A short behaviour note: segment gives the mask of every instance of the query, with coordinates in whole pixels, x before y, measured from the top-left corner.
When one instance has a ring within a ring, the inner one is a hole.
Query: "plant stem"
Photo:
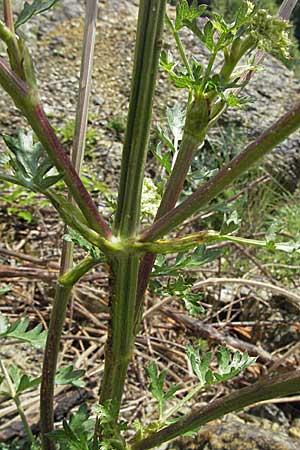
[[[157,75],[165,11],[166,0],[140,0],[132,90],[128,118],[127,129],[122,159],[120,184],[117,209],[114,227],[115,240],[135,238],[139,231],[140,219],[140,209],[144,170],[144,164],[147,151],[154,93]],[[102,404],[107,401],[112,400],[118,416],[128,365],[132,355],[134,340],[134,316],[139,264],[139,256],[112,256],[111,261],[113,284],[113,290],[111,298],[111,315],[106,352],[104,375],[101,387],[100,400]],[[99,431],[99,422],[96,427],[96,436]]]
[[[13,32],[14,32],[14,25],[13,14],[12,1],[10,0],[3,0],[4,18],[5,23],[8,28]]]
[[[27,436],[30,443],[34,443],[34,436],[29,425],[25,414],[19,397],[16,392],[13,383],[4,363],[0,357],[0,368],[2,372],[6,382],[8,386],[11,397],[15,404],[19,415],[21,419]]]
[[[298,2],[298,0],[284,0],[282,3],[278,12],[278,15],[284,19],[287,20],[289,19],[294,9]]]
[[[297,130],[300,126],[300,102],[287,113],[278,120],[275,124],[270,127],[258,138],[252,143],[240,154],[224,167],[209,181],[203,184],[187,199],[180,205],[155,222],[152,226],[142,233],[141,241],[156,240],[171,231],[205,205],[219,194],[228,186],[250,168],[254,164],[266,154]]]
[[[191,100],[188,107],[183,136],[174,166],[163,195],[156,217],[156,221],[174,208],[181,192],[188,172],[196,152],[203,143],[208,129],[209,120],[206,99],[201,95]],[[143,299],[156,257],[153,253],[148,253],[143,258],[140,265],[135,317],[135,323],[136,333],[138,330],[139,324],[142,313]]]
[[[190,400],[202,389],[206,387],[201,384],[198,384],[184,397],[172,408],[163,416],[162,420],[165,421],[173,416]]]
[[[60,339],[64,325],[67,305],[72,287],[73,286],[63,286],[58,283],[51,313],[51,316],[44,355],[40,401],[40,422],[42,442],[42,446],[43,450],[55,450],[56,447],[54,442],[49,440],[46,436],[47,433],[53,430],[54,420],[53,399],[54,401],[54,383],[60,346]]]
[[[80,263],[72,270],[73,262],[73,242],[63,241],[60,271],[60,277],[53,306],[49,328],[49,335],[51,338],[47,340],[45,355],[47,354],[47,358],[53,358],[51,362],[44,360],[44,366],[42,383],[41,396],[41,423],[43,450],[50,450],[56,446],[44,435],[53,430],[53,417],[54,383],[60,342],[66,315],[67,305],[71,295],[71,290],[78,280],[96,264],[95,259],[89,256]],[[88,116],[89,99],[91,90],[91,79],[92,75],[98,5],[98,0],[93,0],[88,2],[86,7],[85,26],[83,41],[83,48],[78,102],[72,156],[72,162],[75,172],[79,175],[81,170],[84,157],[86,133]],[[74,204],[73,198],[70,192],[69,198],[70,202]],[[56,322],[59,314],[60,321]],[[43,409],[47,410],[46,414]]]
[[[184,48],[178,32],[176,30],[172,22],[166,13],[166,22],[172,32],[178,48],[180,55],[185,66],[191,78],[194,79],[194,76]]]
[[[249,387],[244,388],[215,401],[203,408],[194,411],[181,419],[144,439],[131,445],[131,450],[147,450],[158,446],[187,432],[196,430],[210,421],[217,419],[232,411],[236,411],[253,404],[278,397],[298,393],[300,390],[300,371],[296,370],[291,373],[281,375],[274,377],[268,377]]]

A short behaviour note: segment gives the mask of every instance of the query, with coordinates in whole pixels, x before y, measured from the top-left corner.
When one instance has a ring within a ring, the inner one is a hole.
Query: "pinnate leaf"
[[[212,356],[211,352],[206,353],[202,356],[199,348],[193,348],[192,346],[188,346],[187,350],[187,354],[190,360],[194,372],[198,379],[201,386],[207,385],[222,381],[226,381],[232,378],[257,360],[255,357],[250,357],[247,352],[241,353],[237,351],[232,354],[229,349],[223,346],[219,348],[217,354],[218,368],[213,371],[210,367]]]
[[[53,168],[53,163],[46,154],[42,145],[38,142],[34,143],[33,133],[31,132],[26,133],[24,130],[19,130],[18,135],[18,140],[7,135],[3,135],[4,141],[11,153],[9,164],[19,184],[34,191],[45,190],[59,181],[62,177],[60,174],[47,176],[47,173]]]
[[[167,390],[164,388],[167,372],[168,371],[164,370],[159,373],[158,368],[155,362],[151,362],[147,368],[147,373],[150,379],[150,383],[149,388],[152,394],[158,402],[160,406],[160,410],[162,411],[163,407],[167,400],[173,397],[176,392],[179,388],[179,385],[171,385],[169,389]]]
[[[42,330],[42,326],[43,325],[39,324],[32,329],[28,330],[29,322],[29,318],[27,317],[18,320],[11,325],[0,312],[0,337],[10,337],[29,344],[36,348],[43,348],[45,344],[47,332]]]
[[[206,5],[198,5],[198,4],[197,0],[193,0],[192,4],[190,6],[187,0],[181,0],[178,4],[176,10],[176,14],[175,27],[176,31],[178,31],[185,26],[185,21],[192,21],[203,14],[206,9]]]

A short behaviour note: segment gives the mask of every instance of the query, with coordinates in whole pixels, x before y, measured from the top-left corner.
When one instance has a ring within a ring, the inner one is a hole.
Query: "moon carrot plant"
[[[130,99],[115,214],[111,225],[97,206],[80,177],[87,124],[98,1],[87,0],[81,74],[73,150],[71,157],[67,155],[44,110],[29,49],[19,30],[33,16],[54,7],[58,0],[36,0],[26,3],[15,21],[13,1],[3,0],[4,19],[0,21],[0,37],[7,50],[7,59],[0,57],[0,84],[29,123],[29,131],[19,130],[18,138],[4,134],[2,147],[3,161],[0,179],[44,195],[58,213],[66,228],[62,251],[61,265],[47,333],[40,326],[30,329],[27,318],[12,323],[0,315],[0,339],[13,338],[44,349],[43,371],[40,377],[32,378],[0,361],[0,391],[12,399],[20,415],[32,449],[53,450],[58,448],[71,450],[126,449],[138,450],[154,448],[185,433],[197,431],[201,426],[226,414],[261,401],[300,392],[300,370],[264,378],[253,385],[216,400],[201,409],[186,413],[183,407],[201,390],[212,384],[228,380],[249,366],[256,358],[240,352],[231,353],[226,347],[220,347],[217,353],[217,364],[211,365],[212,353],[202,355],[198,348],[188,347],[187,354],[197,381],[196,386],[184,397],[177,395],[178,386],[164,387],[166,371],[160,372],[153,362],[147,368],[151,391],[158,405],[157,418],[150,423],[136,423],[135,432],[128,433],[127,425],[119,419],[128,367],[133,355],[136,337],[142,322],[145,293],[157,260],[163,255],[178,254],[178,264],[184,251],[205,259],[205,245],[218,242],[231,242],[278,251],[299,252],[299,246],[293,243],[248,239],[236,234],[235,217],[226,218],[221,229],[174,234],[183,223],[205,208],[228,187],[268,153],[300,128],[300,101],[281,117],[274,117],[274,123],[227,164],[218,170],[206,181],[201,181],[191,194],[182,196],[188,173],[195,157],[212,127],[216,127],[223,112],[249,101],[243,95],[243,87],[249,83],[268,52],[287,58],[290,44],[288,19],[298,1],[284,0],[277,16],[272,16],[251,1],[242,0],[235,16],[229,23],[220,14],[207,12],[205,5],[181,0],[177,3],[175,16],[170,13],[164,0],[140,0]],[[54,428],[53,400],[55,384],[71,383],[78,386],[82,372],[71,366],[58,368],[57,364],[68,302],[74,287],[84,275],[103,262],[109,269],[111,288],[109,294],[109,315],[104,372],[99,384],[99,399],[91,418],[84,406],[58,429]],[[186,91],[186,110],[173,109],[168,112],[169,132],[159,129],[162,145],[154,152],[164,174],[158,187],[145,176],[145,167],[158,70],[163,70],[176,88]],[[20,398],[21,392],[40,384],[40,436],[34,436],[26,418]],[[181,36],[182,29],[188,30],[210,57],[205,64],[186,51]],[[179,60],[163,48],[164,28],[168,28],[173,37]],[[145,224],[142,215],[146,202],[159,204],[152,223]],[[85,258],[75,265],[72,256],[74,242],[87,252]],[[65,194],[56,186],[64,184]]]

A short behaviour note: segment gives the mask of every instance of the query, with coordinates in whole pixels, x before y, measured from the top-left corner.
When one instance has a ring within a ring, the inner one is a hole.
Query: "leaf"
[[[45,152],[42,146],[39,142],[35,143],[34,141],[32,132],[27,133],[20,129],[18,132],[18,140],[7,135],[3,135],[4,140],[11,153],[9,164],[16,178],[21,185],[36,192],[43,191],[57,183],[63,176],[59,174],[55,175],[46,176],[49,171],[53,168],[53,164]]]
[[[171,108],[167,108],[167,119],[169,127],[174,137],[175,142],[179,142],[182,138],[184,125],[185,123],[185,112],[181,107],[179,103],[177,103]]]
[[[189,5],[187,0],[181,0],[178,4],[176,8],[175,30],[178,31],[185,26],[185,21],[192,21],[203,14],[206,9],[206,5],[198,5],[198,1],[197,0],[193,0],[192,4],[190,5]]]
[[[16,29],[25,23],[34,15],[36,15],[44,12],[48,10],[54,6],[59,0],[34,0],[30,5],[26,0],[25,2],[22,11],[21,11],[15,24]]]
[[[47,335],[46,331],[42,331],[42,325],[40,324],[28,331],[29,322],[29,318],[25,317],[26,318],[19,319],[11,325],[7,324],[6,329],[5,328],[5,320],[0,312],[0,318],[2,325],[2,331],[0,331],[0,337],[9,337],[28,343],[36,348],[43,348],[45,344]]]
[[[201,298],[201,294],[197,293],[198,294],[191,293],[187,293],[182,296],[182,299],[189,314],[194,317],[198,317],[202,314],[206,312],[204,308],[199,302],[199,298]]]
[[[8,292],[12,291],[12,284],[5,284],[1,287],[0,288],[0,295],[2,295]],[[1,330],[1,326],[0,328]]]
[[[153,362],[152,362],[148,365],[147,369],[147,373],[150,379],[150,383],[149,388],[153,396],[157,399],[159,403],[163,403],[164,399],[164,392],[163,387],[166,375],[166,370],[164,370],[159,374],[157,365]]]
[[[207,384],[211,384],[213,378],[211,369],[209,367],[210,361],[211,363],[212,353],[210,352],[206,353],[202,358],[200,355],[200,348],[194,348],[191,346],[187,346],[187,355],[190,360],[192,368],[199,381],[201,386],[205,386]]]
[[[234,377],[240,372],[256,361],[257,357],[250,357],[247,352],[241,353],[237,351],[233,355],[228,348],[221,346],[217,353],[218,367],[218,371],[214,372],[215,379],[218,381],[225,381]]]
[[[153,277],[165,275],[176,275],[182,270],[187,270],[190,268],[195,268],[213,261],[219,257],[221,253],[220,250],[207,250],[206,245],[200,245],[192,252],[183,252],[178,254],[175,261],[172,265],[168,265],[166,257],[162,256],[162,255],[157,258],[151,276]]]
[[[16,394],[17,395],[18,395],[27,390],[33,387],[38,386],[41,382],[41,377],[35,378],[34,378],[22,373],[20,369],[16,364],[12,364],[8,369],[8,373],[15,390]],[[0,387],[0,393],[11,396],[11,393],[10,393],[3,391]],[[3,380],[4,379],[0,380],[0,386],[3,381]]]
[[[19,394],[24,391],[36,386],[38,386],[41,382],[41,377],[33,378],[25,374],[24,373],[21,378],[18,386],[16,390],[16,393]]]
[[[160,141],[156,147],[156,149],[152,151],[157,160],[159,161],[169,175],[170,171],[171,173],[171,166],[172,166],[171,162],[172,160],[171,153],[169,152],[162,153],[162,144]],[[167,140],[168,144],[166,145],[170,144],[171,148],[173,148],[172,152],[176,150],[175,149],[172,144],[170,140]],[[164,138],[166,138],[166,134],[162,134],[161,137],[164,136]]]
[[[165,131],[161,128],[159,124],[157,126],[157,130],[159,135],[163,141],[172,152],[175,153],[176,151],[175,147],[174,147],[173,143]],[[161,148],[160,148],[156,150],[157,155],[159,150],[160,152],[160,159],[161,157]]]
[[[238,216],[238,215],[237,211],[233,211],[229,216],[229,218],[225,213],[223,224],[221,228],[221,234],[230,234],[236,231],[239,227],[241,222]]]
[[[238,351],[232,354],[230,350],[222,345],[219,349],[217,353],[218,369],[213,371],[210,367],[209,368],[212,356],[211,352],[206,353],[202,356],[200,356],[200,347],[193,348],[192,346],[188,346],[187,350],[187,354],[190,360],[194,372],[198,379],[201,386],[209,385],[214,383],[231,379],[254,362],[255,362],[257,358],[249,356],[247,352],[241,353]]]
[[[167,400],[173,397],[176,392],[179,388],[179,385],[171,385],[167,391],[164,390],[165,379],[167,374],[167,370],[162,370],[159,374],[158,368],[155,362],[151,362],[147,368],[147,373],[150,379],[149,389],[153,396],[155,397],[159,404],[160,412],[160,416],[162,416],[162,411],[165,404]]]
[[[214,40],[215,29],[211,21],[209,20],[204,27],[203,33],[203,37],[202,42],[205,44],[208,49],[212,51],[215,45]]]
[[[167,52],[163,50],[161,53],[160,58],[160,67],[167,72],[171,72],[176,65],[176,63],[173,59],[171,52]]]
[[[59,369],[56,373],[55,379],[55,383],[59,385],[71,384],[77,387],[82,387],[84,386],[84,382],[80,378],[85,374],[85,370],[74,369],[74,365],[68,365],[70,366],[63,367]]]
[[[92,244],[85,239],[81,234],[74,230],[70,228],[69,227],[68,232],[68,234],[63,235],[63,239],[68,242],[72,242],[85,250],[89,253],[90,253],[92,257],[99,260],[103,258],[104,261],[104,257],[100,250]]]

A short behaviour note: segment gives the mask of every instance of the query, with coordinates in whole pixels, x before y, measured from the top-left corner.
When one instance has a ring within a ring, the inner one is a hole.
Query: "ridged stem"
[[[144,164],[147,151],[154,93],[157,75],[165,10],[166,0],[141,0],[140,3],[131,98],[128,117],[127,129],[122,159],[120,184],[117,209],[114,227],[115,241],[136,237],[139,231],[141,198],[144,174]],[[139,257],[135,256],[115,255],[111,259],[113,290],[111,298],[111,315],[106,352],[104,375],[101,387],[100,402],[113,401],[117,414],[120,407],[128,365],[132,356],[134,340],[134,316],[139,264]],[[96,432],[100,431],[98,422]]]

